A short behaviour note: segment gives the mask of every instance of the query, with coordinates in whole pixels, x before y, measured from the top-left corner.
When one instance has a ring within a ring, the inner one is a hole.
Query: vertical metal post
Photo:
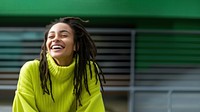
[[[134,112],[134,106],[135,108],[134,103],[134,97],[135,93],[133,89],[130,89],[129,92],[129,105],[128,103],[129,108],[129,112]]]
[[[168,92],[168,98],[167,96],[168,100],[168,112],[172,112],[172,100],[171,102],[172,98],[171,100],[172,90],[171,90],[169,91]]]
[[[134,84],[135,70],[135,32],[133,29],[131,32],[131,52],[130,50],[131,54],[131,57],[130,55],[131,60],[130,71],[130,84],[129,87],[130,85],[129,94],[129,112],[134,112],[134,96],[135,92],[134,89]]]

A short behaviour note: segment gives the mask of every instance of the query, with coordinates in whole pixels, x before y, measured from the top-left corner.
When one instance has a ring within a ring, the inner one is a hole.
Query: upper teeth
[[[52,46],[52,49],[61,49],[62,47],[63,46],[54,45],[56,46]]]

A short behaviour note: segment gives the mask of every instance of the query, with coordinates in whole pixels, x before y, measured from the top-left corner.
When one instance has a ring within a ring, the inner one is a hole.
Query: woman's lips
[[[54,45],[53,45],[49,48],[54,49],[63,49],[64,47],[64,46],[56,44]]]
[[[53,45],[51,49],[62,49],[64,47],[56,45],[54,47]]]
[[[61,45],[52,45],[51,48],[51,50],[56,51],[64,49],[65,48]]]

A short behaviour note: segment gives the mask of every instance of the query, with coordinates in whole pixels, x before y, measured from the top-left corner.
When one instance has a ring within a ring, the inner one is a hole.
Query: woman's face
[[[54,25],[50,28],[50,29],[47,36],[47,40],[46,44],[47,50],[54,59],[58,65],[68,65],[72,62],[74,50],[75,50],[74,39],[74,32],[68,24],[62,23],[58,23]]]

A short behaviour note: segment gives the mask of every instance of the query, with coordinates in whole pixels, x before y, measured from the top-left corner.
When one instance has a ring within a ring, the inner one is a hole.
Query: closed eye
[[[53,36],[48,36],[49,39],[53,39],[55,37]]]
[[[62,37],[68,37],[68,35],[62,35]]]

